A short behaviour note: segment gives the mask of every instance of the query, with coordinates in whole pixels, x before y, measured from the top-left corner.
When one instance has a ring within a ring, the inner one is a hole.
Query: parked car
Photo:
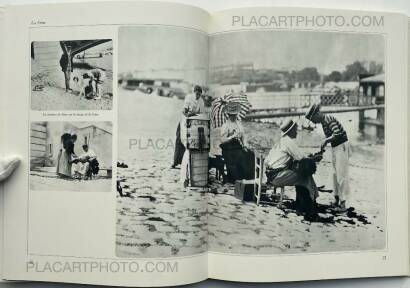
[[[154,84],[155,84],[155,81],[153,80],[142,80],[137,88],[137,89],[147,94],[151,94],[155,89],[156,88]]]
[[[175,98],[180,99],[184,99],[187,93],[187,89],[184,83],[168,81],[160,80],[142,79],[138,79],[133,78],[129,79],[122,79],[120,84],[124,89],[133,90],[138,90],[142,92],[147,94],[151,94],[155,91],[157,96]]]
[[[124,89],[131,90],[137,90],[137,89],[145,93],[151,94],[154,90],[154,80],[138,79],[123,79],[121,84]]]
[[[157,93],[159,96],[166,97],[182,99],[184,99],[186,95],[186,92],[181,87],[177,87],[171,86],[170,82],[162,82],[160,86],[160,87],[157,88]]]

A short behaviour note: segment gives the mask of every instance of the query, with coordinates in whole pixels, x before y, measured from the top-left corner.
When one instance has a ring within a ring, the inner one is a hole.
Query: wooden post
[[[364,131],[365,125],[365,111],[363,110],[361,110],[357,113],[359,113],[359,131],[362,132]]]
[[[385,110],[383,109],[377,109],[377,114],[376,118],[379,123],[376,128],[377,129],[376,132],[378,138],[384,138],[384,133],[385,115]]]

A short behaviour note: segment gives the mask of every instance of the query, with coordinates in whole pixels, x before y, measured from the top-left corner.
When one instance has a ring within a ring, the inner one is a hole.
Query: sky
[[[200,82],[199,78],[203,78],[207,67],[245,63],[253,63],[256,69],[261,68],[297,70],[307,67],[316,67],[320,73],[328,74],[334,70],[343,71],[347,65],[357,61],[374,61],[384,64],[384,36],[376,34],[363,34],[328,32],[290,31],[267,30],[263,31],[244,31],[219,34],[209,37],[201,32],[177,27],[155,26],[129,26],[120,28],[119,37],[119,44],[118,69],[120,73],[135,71],[173,69],[179,73],[168,72],[169,74],[182,75],[187,81]]]
[[[182,74],[189,78],[191,74],[197,74],[193,77],[198,77],[197,73],[189,73],[193,70],[201,71],[205,78],[208,65],[208,38],[206,34],[197,31],[175,27],[153,26],[129,26],[127,27],[121,27],[119,33],[119,46],[118,67],[119,73],[130,72],[136,70],[153,70],[169,69],[182,70],[187,72]],[[190,79],[184,79],[189,81]]]
[[[210,39],[210,56],[210,67],[224,65],[228,65],[242,63],[253,63],[255,68],[268,68],[277,69],[298,70],[307,67],[316,67],[320,73],[327,74],[335,70],[340,71],[344,70],[345,66],[352,63],[357,60],[362,61],[376,61],[379,63],[384,63],[384,38],[382,35],[370,34],[362,34],[327,32],[293,31],[248,31],[234,32],[214,35]]]

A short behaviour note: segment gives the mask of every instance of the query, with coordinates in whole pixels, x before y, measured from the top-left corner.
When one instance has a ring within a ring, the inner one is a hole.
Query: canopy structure
[[[360,83],[383,83],[384,85],[385,77],[384,72],[383,74],[379,74],[372,76],[360,79]]]
[[[60,41],[60,45],[65,54],[67,50],[67,47],[71,47],[71,55],[73,56],[88,49],[106,42],[111,41],[111,39],[99,39],[95,40],[86,40],[66,41]]]

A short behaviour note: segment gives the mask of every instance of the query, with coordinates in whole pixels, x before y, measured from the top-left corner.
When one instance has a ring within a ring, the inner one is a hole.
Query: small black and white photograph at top
[[[30,189],[40,191],[63,191],[86,192],[108,192],[112,190],[112,122],[65,122],[49,121],[47,122],[31,122],[30,135]]]
[[[33,41],[31,44],[31,109],[37,111],[60,110],[111,110],[113,103],[113,42],[109,39],[96,39],[94,40],[43,41]]]

